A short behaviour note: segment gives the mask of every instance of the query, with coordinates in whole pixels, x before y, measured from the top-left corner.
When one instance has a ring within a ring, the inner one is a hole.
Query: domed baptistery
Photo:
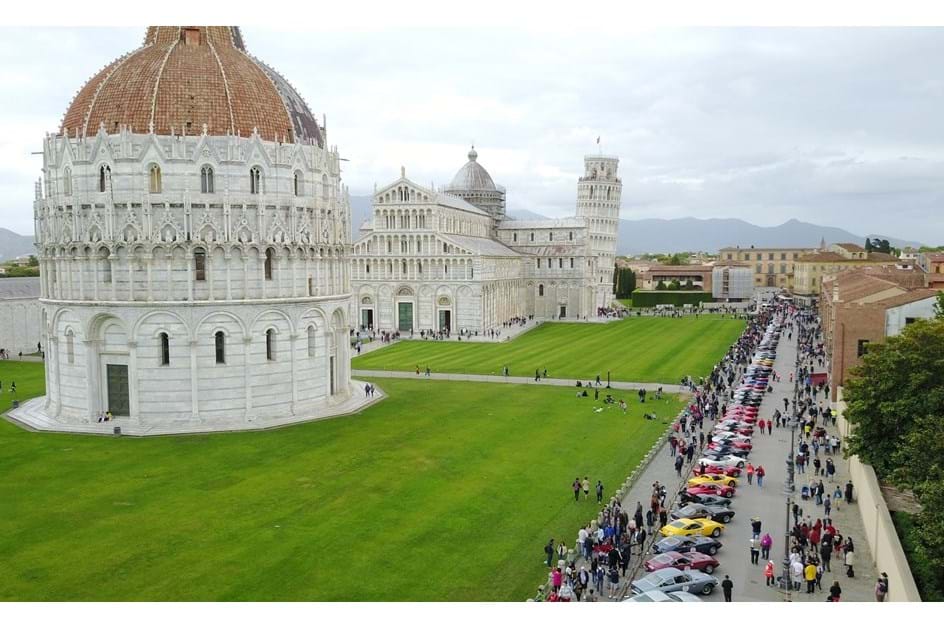
[[[93,425],[108,410],[125,433],[145,433],[262,427],[345,411],[362,402],[351,398],[348,312],[350,224],[347,191],[340,183],[339,153],[300,95],[281,75],[249,54],[237,27],[149,26],[142,46],[107,65],[82,87],[67,110],[58,132],[45,138],[43,180],[37,183],[34,209],[42,277],[43,328],[47,338],[46,396],[25,413],[48,427]]]

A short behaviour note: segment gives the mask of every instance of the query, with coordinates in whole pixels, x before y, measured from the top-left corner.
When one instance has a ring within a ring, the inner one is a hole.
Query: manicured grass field
[[[32,433],[0,420],[0,600],[525,600],[545,577],[542,548],[550,536],[572,544],[579,525],[598,511],[593,500],[574,503],[569,485],[577,475],[603,480],[608,498],[683,405],[676,397],[643,405],[631,394],[629,415],[611,406],[595,414],[593,398],[576,398],[573,388],[412,380],[379,380],[391,397],[357,415],[264,432],[136,439]],[[16,378],[21,399],[42,393],[42,365],[0,362],[0,379]],[[643,411],[657,411],[660,421],[642,420]]]
[[[600,374],[603,379],[609,369],[613,381],[677,383],[686,375],[695,377],[707,375],[743,330],[745,321],[712,315],[695,318],[630,317],[621,321],[605,324],[547,323],[513,340],[501,343],[480,343],[421,341],[401,341],[389,347],[354,358],[353,369],[376,369],[396,371],[410,371],[428,366],[435,372],[488,374],[500,375],[503,366],[507,365],[512,376],[533,376],[536,369],[547,369],[548,377],[587,380]]]

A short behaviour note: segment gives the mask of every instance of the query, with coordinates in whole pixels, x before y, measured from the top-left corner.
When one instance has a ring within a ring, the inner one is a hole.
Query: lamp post
[[[611,388],[610,385],[610,372],[608,369],[607,376],[607,389]]]

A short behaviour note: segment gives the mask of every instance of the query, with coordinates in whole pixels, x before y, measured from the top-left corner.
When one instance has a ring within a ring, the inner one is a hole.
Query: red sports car
[[[754,432],[754,428],[749,425],[743,425],[739,423],[729,423],[725,424],[721,424],[715,427],[712,434],[716,434],[722,432],[734,432],[744,436],[752,436]]]
[[[673,567],[682,570],[693,569],[700,570],[709,574],[713,573],[714,569],[719,566],[719,561],[711,556],[698,552],[692,552],[682,553],[674,551],[670,551],[656,555],[644,562],[645,571],[650,572],[665,568]]]
[[[728,498],[733,497],[736,492],[735,488],[718,483],[710,483],[706,482],[690,486],[685,489],[686,492],[692,495],[697,495],[710,494],[722,496]]]
[[[732,440],[731,441],[721,442],[713,442],[708,445],[708,448],[714,450],[722,450],[726,445],[737,450],[745,451],[749,451],[753,448],[751,442]]]
[[[720,474],[735,477],[739,477],[742,470],[738,466],[718,465],[705,465],[705,473],[710,474]],[[697,465],[695,469],[699,469]]]

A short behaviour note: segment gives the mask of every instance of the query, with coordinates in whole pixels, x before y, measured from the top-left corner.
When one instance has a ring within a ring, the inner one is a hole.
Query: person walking
[[[769,588],[775,584],[775,565],[772,560],[768,560],[766,564],[764,569],[764,573],[766,580],[766,584]]]
[[[757,486],[761,489],[763,486],[763,480],[766,474],[766,473],[762,465],[758,465],[755,471],[757,482]]]
[[[746,467],[746,475],[749,486],[753,484],[752,482],[755,470],[754,466],[749,462]]]
[[[684,465],[684,459],[681,453],[676,456],[674,467],[677,473],[678,477],[681,477],[681,472]]]
[[[846,576],[850,578],[855,578],[854,569],[854,556],[855,554],[853,550],[849,550],[845,552],[844,560],[844,564],[846,568]]]
[[[878,579],[877,578],[875,589],[875,598],[876,602],[884,602],[888,591],[888,575],[883,571]]]
[[[579,501],[579,493],[581,488],[581,484],[578,476],[573,483],[572,486],[575,501]]]
[[[804,575],[807,587],[807,594],[815,594],[816,568],[810,559],[808,559],[804,571]]]
[[[553,564],[554,550],[554,540],[552,537],[544,548],[546,559],[545,564],[549,567]]]
[[[842,591],[838,581],[834,581],[829,591],[830,593],[827,599],[828,602],[840,602],[841,596]]]
[[[620,576],[619,570],[615,567],[614,567],[609,570],[609,593],[608,598],[613,599],[617,598],[617,594],[619,586]]]
[[[762,530],[762,522],[759,518],[753,517],[755,518],[751,518],[752,538],[756,539],[759,538]]]
[[[586,475],[582,482],[582,488],[585,496],[585,500],[589,500],[590,482]]]
[[[732,602],[733,582],[729,575],[725,575],[725,577],[721,584],[725,602]]]
[[[603,496],[604,488],[602,481],[598,480],[596,484],[596,495],[598,504],[602,504],[603,500]]]
[[[749,544],[750,554],[750,558],[751,564],[756,565],[758,564],[759,554],[760,556],[759,542],[756,537],[751,537]]]
[[[762,558],[769,559],[770,557],[770,552],[773,542],[773,540],[769,533],[765,533],[760,542]]]

